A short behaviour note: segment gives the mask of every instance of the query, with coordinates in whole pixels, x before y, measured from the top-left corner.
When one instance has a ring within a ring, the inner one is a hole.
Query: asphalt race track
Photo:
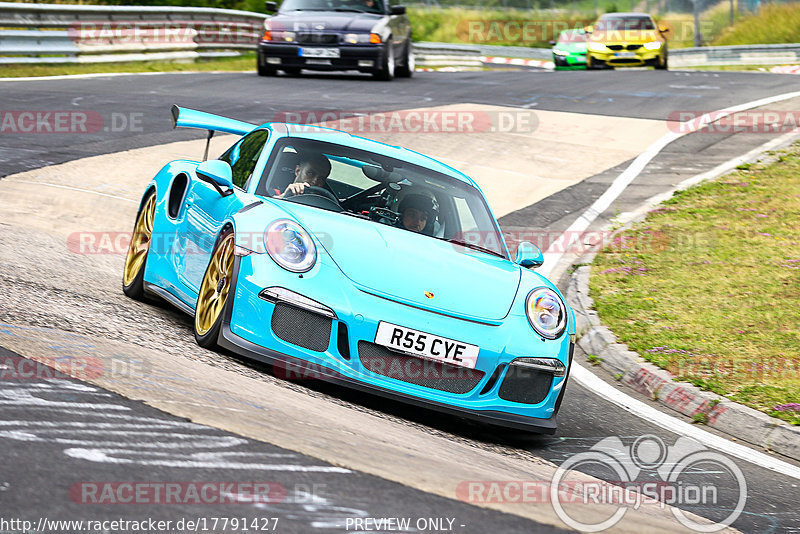
[[[341,111],[359,113],[466,105],[532,111],[545,124],[574,124],[574,144],[566,137],[538,155],[556,168],[573,159],[576,175],[536,202],[498,211],[504,230],[564,231],[649,143],[620,131],[620,142],[631,144],[612,159],[585,160],[607,123],[619,128],[662,128],[682,111],[712,111],[798,90],[797,76],[753,73],[630,70],[609,72],[496,71],[416,74],[413,79],[381,84],[359,76],[331,75],[261,78],[254,73],[173,74],[0,82],[0,109],[22,112],[88,111],[103,119],[94,133],[74,134],[14,131],[2,126],[0,149],[0,304],[0,355],[6,363],[51,352],[56,356],[78,350],[135,350],[164,363],[164,371],[183,362],[206,373],[210,383],[231,375],[306,399],[322,419],[336,409],[335,426],[347,427],[347,419],[385,424],[399,441],[422,439],[438,448],[553,467],[615,435],[627,445],[651,434],[671,446],[680,437],[621,408],[572,381],[560,413],[557,436],[528,436],[500,431],[324,384],[288,382],[270,375],[269,369],[195,346],[189,318],[165,306],[143,306],[123,298],[118,285],[123,257],[71,257],[57,226],[81,224],[78,210],[96,204],[99,219],[131,226],[133,203],[113,213],[113,196],[129,201],[142,193],[134,187],[119,189],[113,167],[102,178],[73,176],[70,182],[34,190],[23,184],[59,163],[203,138],[202,131],[172,131],[168,111],[173,103],[260,124],[286,111]],[[356,519],[399,517],[411,518],[410,532],[547,532],[570,528],[526,512],[460,501],[454,489],[463,479],[452,480],[450,489],[424,485],[416,472],[405,480],[402,467],[410,458],[385,456],[385,474],[377,462],[354,466],[364,437],[354,429],[350,442],[354,452],[340,463],[327,455],[326,429],[309,424],[304,441],[295,448],[270,429],[232,432],[225,421],[247,421],[247,409],[268,418],[268,398],[263,405],[235,390],[225,399],[198,396],[198,406],[239,406],[220,416],[155,397],[173,377],[146,366],[122,385],[125,396],[62,376],[29,380],[0,379],[0,442],[4,451],[0,466],[0,519],[48,520],[118,519],[278,518],[276,532],[344,531],[367,530]],[[684,137],[665,148],[595,224],[598,228],[618,213],[634,210],[649,197],[771,140],[769,134],[698,133]],[[247,504],[245,486],[232,486],[242,502],[223,505],[152,504],[91,504],[91,489],[97,482],[167,481],[242,484],[268,480],[279,496],[274,503]],[[732,527],[743,532],[799,532],[798,478],[729,456],[747,480],[746,507]],[[514,147],[515,137],[492,138],[491,132],[474,134],[470,142],[488,149],[475,153],[489,180],[493,166],[517,166],[527,155]],[[697,483],[712,484],[728,499],[740,489],[736,480],[717,470],[699,467],[691,473]],[[444,154],[455,162],[453,139],[441,134],[427,139],[430,155]],[[713,521],[725,518],[730,508],[682,504],[678,507]],[[800,98],[767,105],[765,109],[797,109]],[[615,482],[612,473],[590,466],[582,471]],[[674,520],[653,530],[690,531]],[[431,480],[447,481],[448,473],[430,473]],[[164,161],[142,162],[155,172]],[[89,189],[109,198],[82,196]],[[22,531],[0,522],[0,531]],[[3,203],[5,198],[21,199],[20,204]]]

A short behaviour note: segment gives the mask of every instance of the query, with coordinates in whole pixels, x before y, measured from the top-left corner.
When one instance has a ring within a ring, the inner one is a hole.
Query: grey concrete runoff
[[[585,255],[576,263],[577,267],[569,276],[566,285],[566,298],[575,311],[577,326],[578,344],[586,354],[599,357],[593,363],[617,378],[619,383],[649,397],[655,402],[688,417],[704,414],[705,424],[734,438],[796,460],[800,460],[800,429],[783,421],[690,384],[676,381],[672,374],[648,362],[639,353],[629,350],[626,344],[619,342],[613,333],[600,319],[590,296],[591,263],[598,252],[594,251]],[[673,189],[652,198],[639,209],[627,216],[627,222],[619,231],[630,228],[632,224],[643,219],[647,210],[686,186],[727,174],[737,163],[733,162],[730,166],[720,166],[717,172],[707,172],[687,180]],[[754,161],[758,158],[751,154],[746,160]]]

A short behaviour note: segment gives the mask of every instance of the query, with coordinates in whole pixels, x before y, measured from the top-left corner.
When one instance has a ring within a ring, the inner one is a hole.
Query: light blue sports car
[[[175,106],[172,110],[173,125],[207,130],[237,134],[242,137],[218,159],[199,161],[179,160],[168,163],[147,186],[140,205],[123,273],[123,290],[130,298],[161,297],[194,317],[195,340],[205,348],[222,348],[272,364],[276,373],[287,378],[318,378],[488,423],[546,433],[555,433],[557,412],[564,394],[574,346],[575,317],[554,284],[532,270],[542,264],[542,251],[528,243],[520,243],[514,260],[480,189],[470,178],[440,162],[411,151],[321,127],[280,123],[256,125]]]

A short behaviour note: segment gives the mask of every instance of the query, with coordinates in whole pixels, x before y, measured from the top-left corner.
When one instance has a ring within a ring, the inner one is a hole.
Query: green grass
[[[98,64],[6,65],[0,67],[0,77],[22,77],[66,75],[98,73],[163,72],[198,71],[255,71],[256,65],[256,53],[248,53],[236,58],[225,58],[210,60],[201,60],[196,62],[160,61],[118,63],[108,64],[104,63]]]
[[[621,340],[649,361],[675,374],[678,378],[790,422],[800,424],[800,240],[800,145],[794,145],[770,164],[757,164],[678,194],[651,212],[643,223],[617,235],[612,244],[596,257],[592,271],[591,292],[601,318]]]
[[[714,45],[763,44],[794,43],[800,43],[800,4],[794,3],[786,4],[762,4],[758,14],[744,17],[733,26],[721,32],[713,42]]]

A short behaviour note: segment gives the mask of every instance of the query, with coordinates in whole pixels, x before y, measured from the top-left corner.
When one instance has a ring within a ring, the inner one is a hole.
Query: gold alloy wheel
[[[203,336],[212,329],[223,309],[229,292],[234,258],[234,233],[227,233],[213,253],[199,292],[195,314],[195,330],[198,335]]]
[[[126,258],[123,275],[123,284],[126,288],[132,284],[142,268],[145,262],[150,245],[152,236],[155,207],[155,196],[154,194],[149,197],[139,215],[131,239]]]

